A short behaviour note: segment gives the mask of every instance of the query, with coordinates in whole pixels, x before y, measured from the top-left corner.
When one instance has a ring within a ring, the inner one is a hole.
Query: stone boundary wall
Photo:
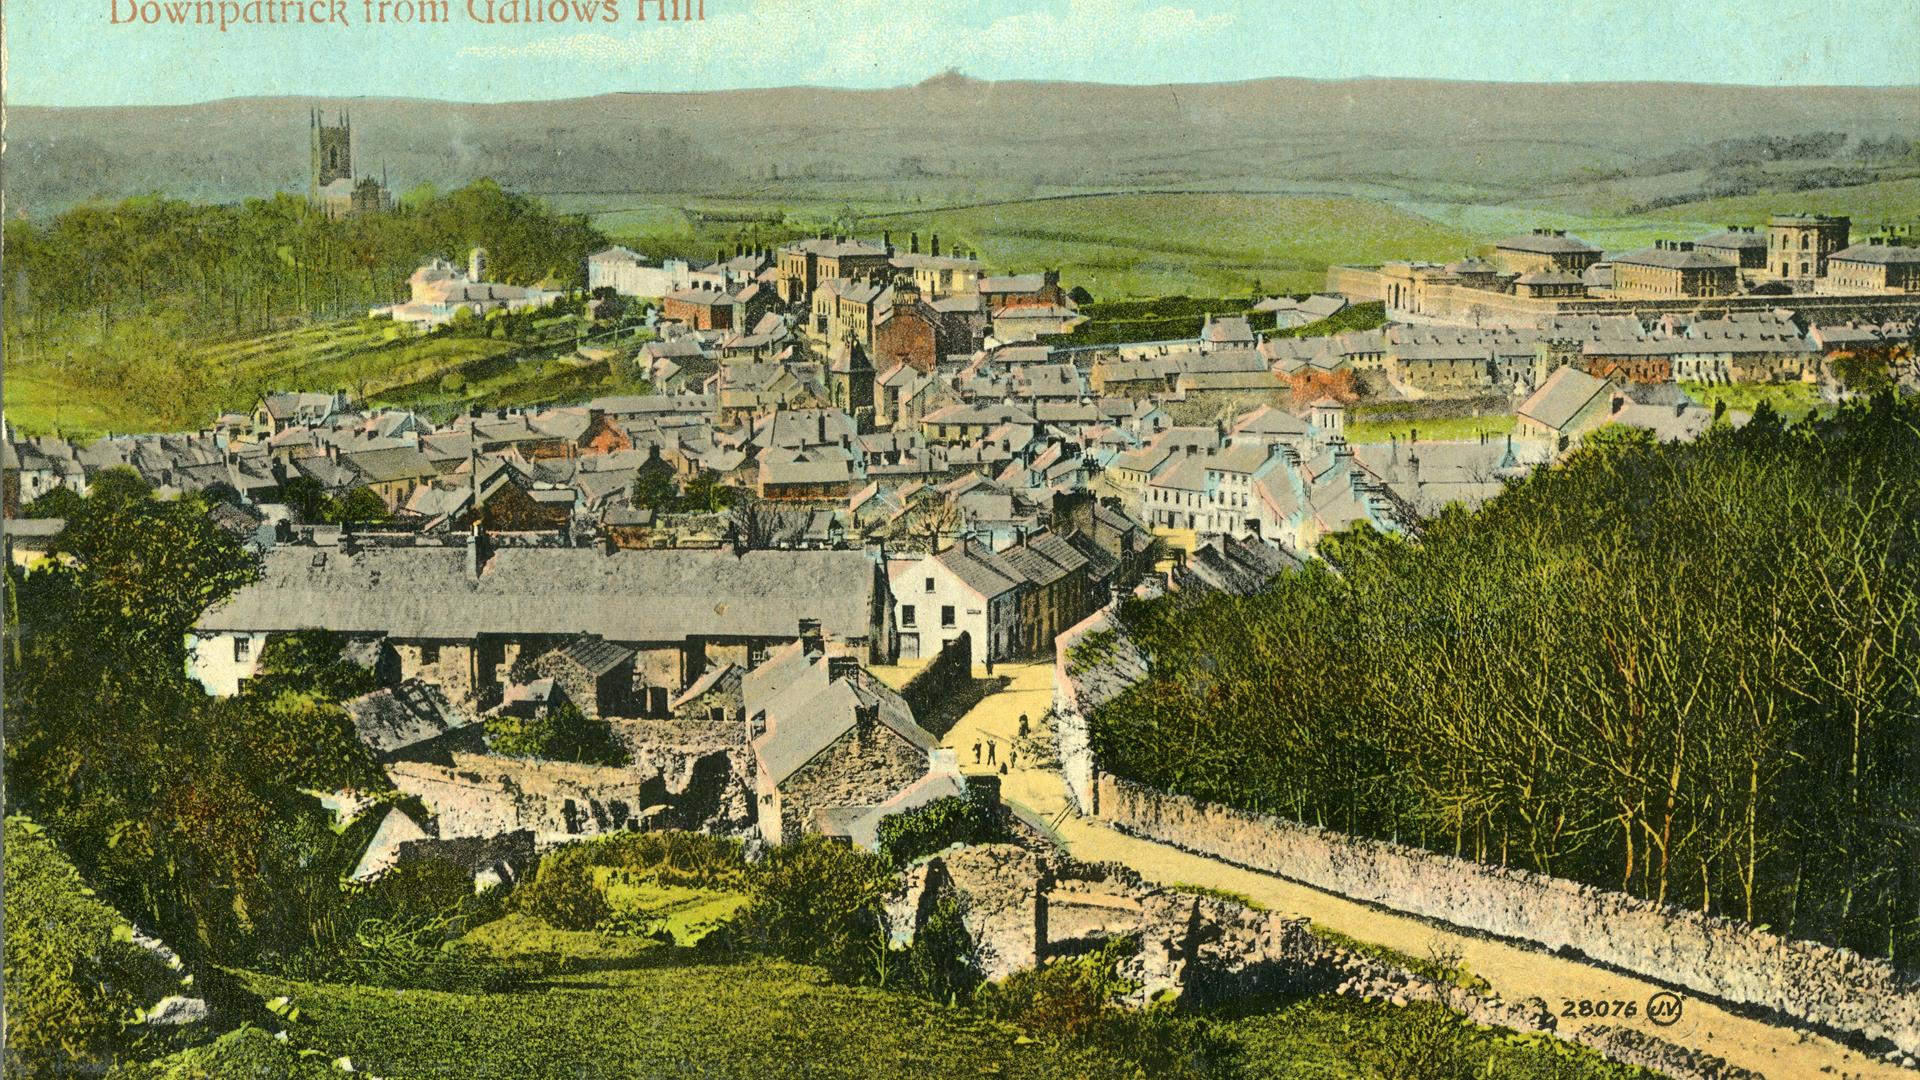
[[[961,690],[970,682],[972,675],[971,635],[964,631],[950,642],[942,646],[940,653],[901,687],[900,694],[910,707],[916,720],[925,726],[925,718],[937,711],[935,703]],[[946,733],[932,732],[938,738]]]
[[[1821,1028],[1891,1043],[1907,1054],[1920,1054],[1920,982],[1904,977],[1888,963],[1818,943],[1787,938],[1737,922],[1527,871],[1495,867],[1383,841],[1357,837],[1151,789],[1110,775],[1095,773],[1091,802],[1099,817],[1130,833],[1349,897],[1485,933],[1578,952],[1601,963],[1724,1001],[1761,1007]]]

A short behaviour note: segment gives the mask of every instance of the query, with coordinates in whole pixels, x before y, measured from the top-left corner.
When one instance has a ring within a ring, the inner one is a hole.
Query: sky
[[[1318,78],[1405,77],[1531,82],[1641,80],[1770,85],[1920,85],[1920,0],[1134,0],[679,0],[704,5],[702,21],[661,22],[658,0],[451,0],[444,24],[396,21],[416,0],[225,0],[229,11],[259,17],[266,5],[343,18],[345,23],[169,25],[166,12],[219,14],[222,0],[13,0],[5,4],[7,102],[24,105],[176,104],[248,95],[400,96],[466,101],[553,99],[623,91],[697,91],[807,84],[869,89],[910,84],[952,68],[977,78],[1071,80],[1142,84],[1224,81],[1281,76]],[[530,6],[567,15],[566,21],[502,21],[500,16]],[[382,1],[391,5],[387,21],[374,20]]]

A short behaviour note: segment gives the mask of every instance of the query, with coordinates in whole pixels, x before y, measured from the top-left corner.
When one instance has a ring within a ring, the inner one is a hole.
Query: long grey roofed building
[[[846,639],[873,638],[878,581],[876,560],[860,551],[620,550],[610,553],[584,548],[502,548],[492,553],[477,576],[469,576],[467,550],[460,547],[364,548],[355,552],[287,547],[267,554],[262,578],[201,615],[196,631],[284,631],[308,627],[415,638],[463,639],[482,634],[591,634],[619,642],[676,642],[693,635],[736,638],[791,638],[801,619],[818,619],[824,632]]]

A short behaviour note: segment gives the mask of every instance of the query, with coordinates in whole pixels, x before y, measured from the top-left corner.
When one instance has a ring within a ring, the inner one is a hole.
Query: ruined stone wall
[[[440,838],[491,837],[521,829],[532,830],[541,848],[582,836],[637,829],[705,829],[722,832],[744,830],[752,820],[743,780],[744,765],[725,749],[655,747],[623,767],[521,759],[489,754],[454,753],[451,766],[425,762],[394,762],[387,772],[397,788],[418,797],[435,816]]]
[[[1920,985],[1884,962],[1809,941],[1788,939],[1744,924],[1544,875],[1476,863],[1383,841],[1362,838],[1174,795],[1103,774],[1095,779],[1098,814],[1124,831],[1350,897],[1486,933],[1579,952],[1597,961],[1722,1000],[1759,1006],[1826,1029],[1889,1041],[1907,1053],[1920,1053]]]

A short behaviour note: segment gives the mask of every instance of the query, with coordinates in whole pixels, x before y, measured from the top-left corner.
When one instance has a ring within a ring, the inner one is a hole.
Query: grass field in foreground
[[[501,959],[541,960],[545,970],[573,969],[503,994],[462,994],[303,983],[249,974],[251,987],[265,998],[287,994],[300,1009],[294,1043],[352,1059],[357,1070],[398,1077],[562,1078],[616,1076],[786,1077],[1096,1077],[1133,1075],[1137,1066],[1097,1050],[1072,1049],[1036,1040],[967,1006],[943,1005],[895,992],[836,984],[816,968],[763,959],[684,963],[652,938],[556,931],[526,916],[512,916],[472,932],[466,940]],[[1243,1075],[1250,1078],[1511,1077],[1527,1080],[1629,1080],[1646,1074],[1610,1065],[1590,1052],[1552,1039],[1479,1028],[1436,1006],[1398,1007],[1331,997],[1261,1002],[1218,1021],[1243,1050]]]

